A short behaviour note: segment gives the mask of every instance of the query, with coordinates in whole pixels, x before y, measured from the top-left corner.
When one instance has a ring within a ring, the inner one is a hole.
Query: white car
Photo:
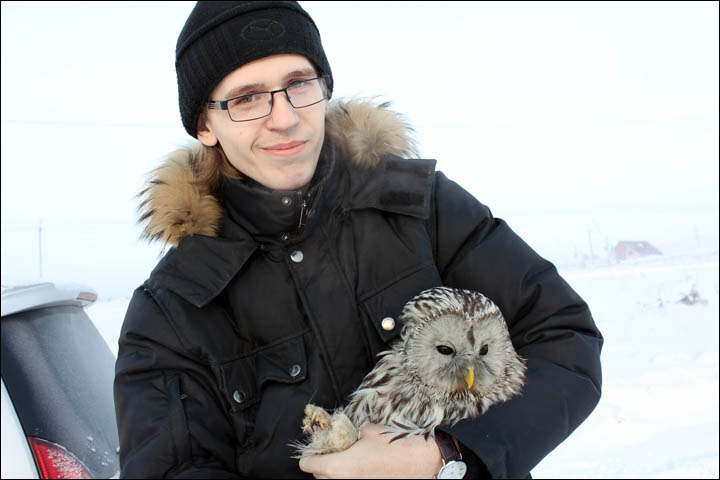
[[[112,391],[115,357],[83,309],[98,297],[95,291],[84,286],[41,283],[32,285],[2,288],[2,373],[1,412],[2,416],[1,459],[1,478],[119,478],[119,446]]]

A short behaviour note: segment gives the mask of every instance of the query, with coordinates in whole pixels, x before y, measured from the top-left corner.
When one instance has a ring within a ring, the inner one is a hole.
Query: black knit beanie
[[[179,36],[176,48],[176,69],[178,82],[179,104],[183,125],[191,136],[196,137],[197,122],[210,93],[225,76],[242,65],[267,56],[286,53],[303,55],[311,61],[320,75],[327,75],[328,94],[332,93],[333,86],[332,73],[321,43],[319,31],[311,18],[295,1],[198,1]]]

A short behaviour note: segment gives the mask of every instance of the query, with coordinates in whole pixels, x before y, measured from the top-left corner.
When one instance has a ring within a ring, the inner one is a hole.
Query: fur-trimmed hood
[[[139,223],[145,223],[143,237],[151,241],[158,240],[165,244],[177,245],[183,236],[196,234],[217,237],[223,213],[220,200],[204,186],[193,182],[195,175],[193,166],[203,161],[204,150],[199,142],[175,151],[167,156],[159,167],[150,172],[146,186],[140,193]],[[417,158],[417,148],[412,135],[413,131],[401,115],[389,109],[389,103],[377,103],[370,99],[332,100],[326,120],[326,131],[345,153],[348,160],[354,166],[370,169],[377,166],[382,156],[389,154],[407,158]]]

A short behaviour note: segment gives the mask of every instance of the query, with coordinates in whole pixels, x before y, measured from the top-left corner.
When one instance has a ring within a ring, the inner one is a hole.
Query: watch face
[[[467,468],[466,464],[461,461],[451,461],[443,466],[440,470],[437,476],[438,479],[459,479],[463,478],[466,472]]]

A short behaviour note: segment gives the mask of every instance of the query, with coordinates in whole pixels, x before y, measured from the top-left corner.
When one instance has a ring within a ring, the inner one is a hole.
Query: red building
[[[617,262],[633,258],[651,255],[661,255],[660,251],[649,243],[645,241],[619,241],[614,249],[614,260]]]

